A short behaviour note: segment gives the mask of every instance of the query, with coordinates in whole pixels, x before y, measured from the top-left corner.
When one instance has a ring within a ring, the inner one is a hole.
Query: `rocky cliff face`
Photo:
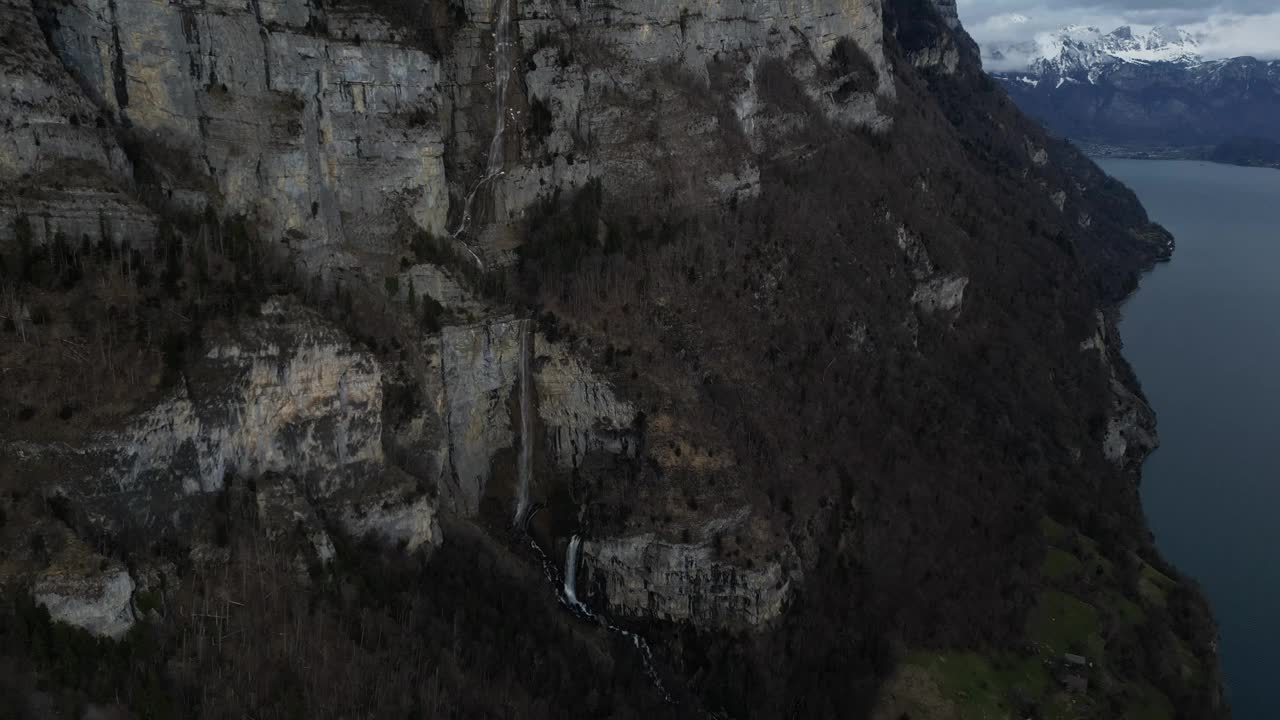
[[[651,533],[618,538],[609,538],[586,543],[582,551],[587,574],[586,580],[618,616],[689,623],[704,627],[761,626],[777,618],[784,610],[792,589],[790,571],[781,561],[763,558],[746,567],[739,563],[726,562],[715,546],[730,533],[740,530],[750,522],[748,508],[711,522],[695,531],[692,542],[670,542]],[[787,558],[788,564],[794,563],[794,558]]]
[[[135,584],[126,568],[99,555],[75,540],[71,540],[53,560],[48,568],[36,578],[30,591],[35,601],[46,607],[53,619],[84,629],[93,634],[117,639],[123,636],[134,623],[134,610],[132,602]]]
[[[456,668],[413,686],[497,676],[535,699],[562,686],[466,665],[485,655],[458,651],[458,634],[503,635],[550,589],[523,553],[557,558],[571,535],[583,536],[577,599],[656,638],[640,665],[674,687],[690,713],[868,715],[903,652],[996,645],[1039,667],[1047,641],[1032,620],[1049,594],[1040,568],[1050,521],[1114,540],[1107,563],[1153,554],[1141,535],[1135,473],[1154,441],[1151,415],[1117,351],[1105,307],[1132,289],[1137,273],[1172,248],[1131,196],[1070,147],[1046,137],[982,76],[975,48],[946,0],[623,2],[376,0],[183,3],[3,0],[10,41],[0,49],[10,121],[0,128],[0,242],[6,264],[6,357],[59,359],[23,368],[40,386],[5,401],[1,475],[14,538],[31,528],[92,546],[98,573],[35,540],[1,567],[6,586],[28,591],[56,618],[107,636],[181,621],[142,610],[138,599],[207,591],[208,570],[244,562],[244,532],[282,558],[290,583],[311,584],[310,618],[327,602],[371,628],[379,612],[419,630],[452,617]],[[587,701],[595,714],[627,714],[629,663],[560,613],[539,626],[537,653],[619,695]],[[1136,707],[1126,687],[1178,688],[1119,627],[1113,661],[1098,659],[1111,707]],[[91,384],[57,387],[58,372],[122,355],[164,361],[133,397]],[[1119,576],[1067,588],[1083,604],[1128,601]],[[414,557],[376,577],[364,537],[401,547]],[[1170,645],[1208,647],[1182,625],[1151,630]],[[1216,710],[1216,676],[1209,670],[1186,695]],[[97,334],[83,306],[95,299],[108,306]],[[491,712],[536,715],[555,700]],[[1070,642],[1100,648],[1100,629]]]

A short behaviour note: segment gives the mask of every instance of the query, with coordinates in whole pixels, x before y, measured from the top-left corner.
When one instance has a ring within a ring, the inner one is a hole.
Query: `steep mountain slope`
[[[1131,27],[1123,26],[1105,34],[1095,27],[1070,26],[1058,31],[1038,34],[1032,41],[1012,43],[995,43],[981,49],[984,67],[995,72],[1024,72],[1036,76],[1055,75],[1060,77],[1101,71],[1105,66],[1128,63],[1143,64],[1163,62],[1187,66],[1199,65],[1202,61],[1198,40],[1187,31],[1172,27],[1156,27],[1146,33],[1135,33]]]
[[[1173,244],[1128,191],[1024,117],[985,75],[950,3],[919,0],[671,4],[509,1],[203,3],[5,0],[4,101],[15,119],[0,130],[5,319],[2,421],[3,585],[15,608],[0,625],[11,691],[23,705],[122,701],[139,715],[222,715],[683,716],[1223,716],[1210,619],[1199,594],[1154,554],[1137,502],[1138,467],[1155,442],[1152,416],[1119,352],[1108,311]]]
[[[1209,61],[1201,60],[1195,39],[1183,30],[1158,27],[1143,36],[1125,26],[1105,35],[1093,28],[1075,27],[1037,37],[1033,42],[995,46],[984,50],[984,63],[1024,111],[1044,122],[1052,131],[1081,142],[1113,147],[1108,151],[1200,157],[1219,144],[1242,138],[1280,141],[1280,62],[1267,62],[1248,57]]]

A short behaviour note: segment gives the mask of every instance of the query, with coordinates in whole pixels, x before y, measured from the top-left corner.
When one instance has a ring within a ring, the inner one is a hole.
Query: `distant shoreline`
[[[1227,161],[1212,158],[1215,146],[1133,146],[1068,139],[1078,148],[1087,155],[1094,158],[1153,160],[1179,160],[1196,161],[1240,167],[1254,167],[1280,170],[1280,162],[1256,161]]]

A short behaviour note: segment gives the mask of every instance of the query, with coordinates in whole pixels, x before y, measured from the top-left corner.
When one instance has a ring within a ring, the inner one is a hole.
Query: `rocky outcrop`
[[[911,301],[917,308],[926,313],[950,312],[959,310],[963,303],[965,291],[969,283],[969,278],[960,275],[939,273],[920,237],[908,230],[905,226],[899,225],[896,232],[897,245],[902,252],[910,275],[916,282]]]
[[[141,137],[167,172],[165,190],[196,191],[223,213],[256,216],[278,237],[289,231],[295,248],[305,251],[344,240],[362,245],[384,240],[404,218],[434,232],[443,232],[448,205],[441,138],[435,116],[440,66],[427,52],[407,44],[385,19],[366,10],[335,8],[327,13],[302,1],[184,6],[152,1],[119,3],[88,0],[70,3],[39,3],[59,57],[104,110]],[[200,165],[165,162],[173,158],[200,158]]]
[[[587,454],[599,452],[625,458],[635,457],[639,443],[635,426],[637,412],[632,404],[618,397],[609,383],[596,375],[579,359],[561,345],[547,342],[543,336],[538,336],[536,385],[539,417],[543,425],[547,449],[557,466],[566,471],[579,467]]]
[[[758,61],[784,58],[802,79],[812,101],[837,120],[880,128],[888,120],[876,104],[896,92],[885,56],[880,4],[871,0],[786,3],[706,2],[683,6],[635,2],[579,6],[544,0],[518,3],[512,52],[525,55],[511,65],[524,82],[510,84],[512,97],[503,103],[526,136],[519,144],[510,132],[498,146],[520,146],[496,172],[481,169],[493,132],[491,89],[495,64],[491,42],[496,4],[474,0],[462,7],[467,22],[428,32],[400,13],[375,1],[321,8],[299,0],[269,3],[181,6],[151,1],[119,4],[93,0],[35,3],[58,57],[83,89],[75,115],[108,117],[107,129],[125,125],[153,168],[162,196],[192,212],[210,205],[223,214],[255,217],[269,236],[282,239],[313,273],[320,273],[337,247],[381,253],[403,244],[387,240],[406,225],[439,235],[464,227],[458,215],[475,199],[477,222],[466,228],[484,265],[508,263],[518,242],[510,229],[547,199],[599,177],[614,191],[671,196],[661,186],[682,182],[684,198],[727,198],[750,191],[758,172],[729,140],[768,131],[754,119],[762,103],[753,75]],[[671,178],[673,153],[695,153],[707,161],[688,177]],[[688,98],[723,93],[739,110],[732,119]],[[851,42],[866,63],[830,70],[840,42]],[[119,151],[103,164],[117,183],[129,174]],[[47,75],[71,83],[44,52]],[[730,76],[711,77],[708,67],[736,67]],[[31,10],[14,0],[34,32]],[[658,97],[642,98],[641,88],[657,89]]]
[[[1119,356],[1118,344],[1113,339],[1116,331],[1113,323],[1100,311],[1097,316],[1097,328],[1094,334],[1081,343],[1080,350],[1086,353],[1096,352],[1108,376],[1108,388],[1111,395],[1103,444],[1103,455],[1111,463],[1137,473],[1146,457],[1159,446],[1155,414],[1143,396],[1120,376],[1118,364],[1124,362]]]
[[[950,29],[957,30],[960,26],[960,21],[957,4],[956,0],[931,0],[934,6],[943,20]]]
[[[156,235],[157,220],[148,209],[127,193],[132,166],[111,126],[46,47],[29,0],[4,0],[0,5],[0,23],[4,28],[4,40],[0,45],[0,77],[4,78],[0,103],[0,179],[0,241],[20,240],[38,245],[62,235],[78,248],[83,238],[94,244],[105,238],[116,243],[130,241],[136,247],[148,244]]]
[[[482,324],[447,327],[442,332],[440,357],[442,405],[447,436],[451,471],[442,494],[452,500],[451,506],[462,515],[476,515],[491,478],[493,458],[499,450],[516,447],[517,431],[512,421],[514,408],[512,402],[517,396],[522,336],[526,329],[526,321],[507,319]]]
[[[127,569],[118,562],[111,561],[95,553],[82,543],[72,539],[35,580],[31,587],[31,593],[36,602],[48,610],[52,619],[81,628],[95,635],[119,639],[133,626],[132,596],[135,586]]]
[[[689,622],[706,627],[760,626],[782,614],[792,588],[782,557],[755,557],[745,561],[729,562],[719,550],[727,534],[750,522],[748,508],[704,524],[691,541],[671,542],[652,533],[616,538],[584,541],[581,555],[589,588],[598,589],[612,612],[621,616]]]
[[[931,313],[942,311],[954,311],[959,309],[963,302],[965,290],[970,282],[967,277],[948,275],[933,278],[917,286],[912,296],[912,302],[923,311]]]
[[[326,500],[326,506],[335,508],[337,519],[348,533],[357,538],[370,534],[380,539],[400,546],[407,552],[432,549],[443,541],[435,500],[430,496],[417,491],[414,480],[392,469],[382,478],[370,481],[346,494]]]
[[[161,484],[188,494],[219,490],[227,472],[249,477],[268,472],[291,472],[306,480],[318,495],[328,494],[364,467],[381,463],[381,373],[372,355],[354,348],[347,337],[291,300],[269,300],[261,309],[262,320],[245,324],[224,338],[216,341],[188,373],[186,384],[173,397],[131,425],[122,437],[100,436],[98,446],[115,454],[114,468],[99,483],[103,493],[127,493]]]
[[[359,484],[383,466],[381,369],[370,354],[356,348],[346,336],[292,299],[273,299],[262,305],[259,317],[209,339],[207,351],[187,369],[183,383],[153,407],[129,421],[123,429],[99,432],[81,445],[14,444],[15,455],[28,472],[40,472],[45,479],[43,492],[77,500],[102,527],[113,527],[122,522],[163,530],[187,524],[200,496],[222,491],[229,476],[252,478],[269,473],[286,473],[305,483],[308,495],[322,498]]]
[[[823,0],[812,3],[713,1],[685,4],[630,2],[572,8],[542,0],[521,4],[520,33],[526,49],[550,42],[572,52],[537,51],[528,77],[530,102],[538,98],[552,110],[552,129],[546,147],[554,158],[567,149],[590,157],[589,176],[601,178],[609,191],[655,195],[652,188],[675,182],[684,184],[686,197],[727,199],[751,188],[758,171],[732,140],[741,133],[752,144],[769,132],[765,98],[754,74],[769,59],[786,60],[817,107],[835,119],[859,126],[881,127],[888,119],[877,108],[877,99],[891,100],[896,92],[884,51],[883,24],[879,2]],[[848,64],[827,72],[841,42],[850,42],[865,59],[865,77]],[[705,102],[710,95],[720,97],[734,108],[734,115],[726,117]],[[538,181],[551,184],[564,170],[552,164]],[[671,161],[679,154],[703,159],[697,168]],[[511,184],[530,185],[528,171],[512,176]],[[590,128],[587,147],[580,142],[582,129]],[[672,170],[692,175],[672,177]]]
[[[1113,400],[1103,447],[1105,457],[1115,464],[1137,470],[1145,459],[1159,444],[1155,429],[1155,416],[1147,401],[1122,382],[1113,378],[1111,385]]]
[[[279,474],[269,473],[255,481],[255,498],[259,521],[267,540],[277,543],[297,543],[304,546],[296,557],[295,564],[304,572],[312,558],[321,563],[331,561],[335,554],[334,546],[314,508],[308,502],[293,479]]]

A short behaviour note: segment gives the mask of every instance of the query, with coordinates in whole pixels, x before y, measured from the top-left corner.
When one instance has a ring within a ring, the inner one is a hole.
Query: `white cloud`
[[[1280,11],[1267,15],[1240,15],[1236,14],[1215,16],[1201,23],[1188,24],[1186,28],[1200,36],[1202,50],[1205,56],[1212,58],[1248,55],[1267,59],[1280,58]]]
[[[1069,0],[1054,3],[1049,0],[958,0],[959,10],[966,28],[979,43],[1030,41],[1039,33],[1053,31],[1069,25],[1088,25],[1107,32],[1122,25],[1130,25],[1140,31],[1164,24],[1183,27],[1200,36],[1205,57],[1212,58],[1251,55],[1261,58],[1280,58],[1280,0],[1220,0],[1213,2],[1198,0]]]

